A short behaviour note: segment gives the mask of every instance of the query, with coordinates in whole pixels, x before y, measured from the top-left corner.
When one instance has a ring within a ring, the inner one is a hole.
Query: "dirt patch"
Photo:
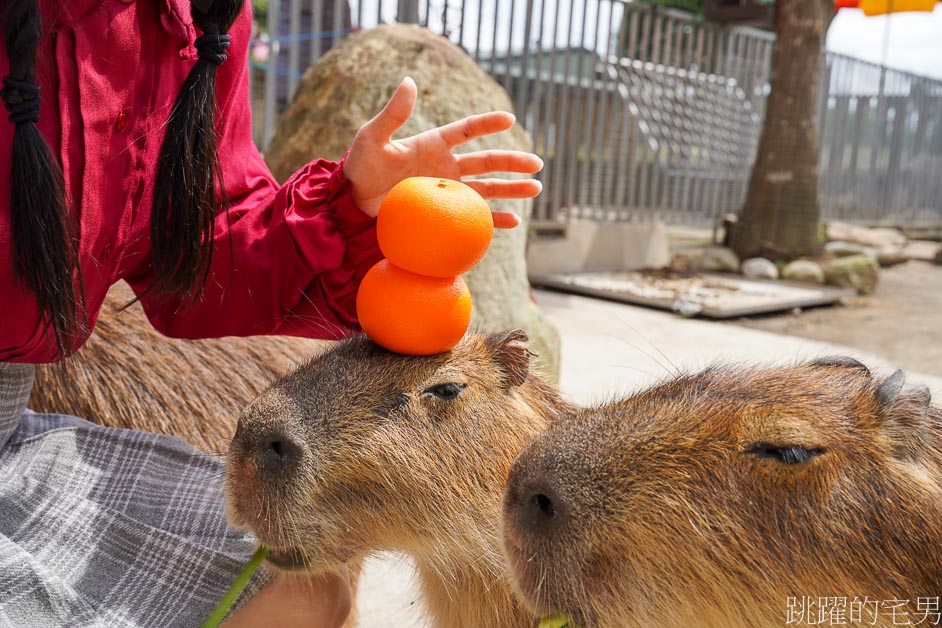
[[[914,260],[881,271],[876,289],[871,296],[846,299],[845,304],[804,310],[797,314],[760,316],[737,319],[727,323],[845,345],[876,354],[905,369],[942,377],[942,267],[923,261]]]

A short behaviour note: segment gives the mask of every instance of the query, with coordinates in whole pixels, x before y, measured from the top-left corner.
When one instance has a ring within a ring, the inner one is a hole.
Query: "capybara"
[[[268,559],[280,569],[302,571],[338,570],[344,563],[380,550],[400,551],[415,558],[422,590],[435,626],[494,627],[532,626],[535,618],[514,597],[504,569],[499,535],[500,501],[509,468],[520,449],[560,413],[573,411],[556,390],[529,372],[530,351],[523,331],[491,336],[469,334],[451,352],[427,357],[412,357],[388,352],[362,336],[351,338],[321,354],[268,389],[244,410],[227,459],[227,486],[232,522],[250,528],[271,551]]]
[[[128,286],[120,282],[109,291],[94,333],[77,354],[68,359],[67,366],[45,365],[38,368],[29,406],[34,411],[72,414],[104,426],[134,429],[174,435],[209,453],[222,454],[233,434],[240,411],[267,386],[318,351],[329,345],[325,342],[291,337],[264,337],[185,340],[167,338],[152,328],[139,304],[120,310],[135,297]]]
[[[515,586],[530,608],[540,616],[566,614],[572,627],[693,626],[736,627],[823,623],[835,618],[846,624],[938,623],[942,576],[942,410],[931,405],[927,387],[905,388],[901,371],[880,379],[853,358],[825,358],[792,367],[753,369],[720,366],[675,379],[617,403],[577,412],[554,423],[522,451],[512,467],[504,499],[502,533]]]

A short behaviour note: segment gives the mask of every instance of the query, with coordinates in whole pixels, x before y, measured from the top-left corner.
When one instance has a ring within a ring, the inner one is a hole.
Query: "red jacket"
[[[165,123],[178,90],[197,56],[192,44],[197,35],[185,0],[40,0],[45,32],[37,59],[37,77],[43,100],[38,126],[63,165],[66,184],[80,228],[79,261],[84,279],[85,298],[93,324],[110,285],[124,278],[138,293],[150,284],[149,229],[153,181]],[[169,336],[190,338],[267,334],[337,337],[355,325],[355,292],[364,273],[380,256],[375,235],[375,221],[358,209],[339,164],[315,159],[279,187],[252,142],[247,58],[251,27],[249,1],[231,31],[232,47],[217,76],[219,151],[225,186],[232,203],[228,218],[218,215],[212,271],[201,300],[189,309],[178,309],[172,301],[141,300],[153,326]],[[0,361],[46,362],[56,353],[44,336],[33,295],[13,278],[9,226],[9,178],[13,124],[0,119]],[[8,59],[0,42],[0,76],[8,74]]]

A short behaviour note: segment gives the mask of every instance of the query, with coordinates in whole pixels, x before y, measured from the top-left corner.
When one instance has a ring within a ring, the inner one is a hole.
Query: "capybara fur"
[[[562,412],[572,412],[556,390],[529,372],[530,353],[524,332],[516,331],[494,336],[469,334],[450,352],[424,358],[389,353],[362,336],[350,339],[318,356],[268,389],[243,412],[227,458],[227,488],[232,522],[250,528],[271,551],[268,559],[281,569],[301,571],[337,570],[341,565],[379,550],[397,551],[413,556],[433,625],[449,627],[494,627],[533,626],[534,618],[514,596],[504,570],[499,533],[500,499],[510,465],[525,443]]]
[[[185,340],[167,338],[154,330],[138,304],[119,310],[135,297],[128,286],[120,282],[109,291],[94,333],[77,354],[68,359],[66,366],[46,365],[38,367],[29,406],[33,411],[71,414],[104,426],[141,430],[178,436],[207,453],[222,454],[235,431],[236,422],[242,409],[267,386],[318,351],[326,348],[327,342],[290,337],[264,337]]]
[[[792,367],[755,369],[718,367],[678,378],[614,404],[579,411],[556,422],[521,452],[511,470],[503,506],[503,537],[516,588],[531,609],[539,615],[566,613],[573,627],[692,626],[734,627],[783,625],[808,597],[816,603],[805,623],[818,623],[820,599],[830,598],[847,624],[856,607],[858,623],[890,625],[905,618],[905,609],[894,616],[884,603],[906,599],[913,624],[942,592],[942,410],[932,406],[926,387],[905,388],[901,371],[885,378],[874,376],[865,366],[849,358],[825,358]]]

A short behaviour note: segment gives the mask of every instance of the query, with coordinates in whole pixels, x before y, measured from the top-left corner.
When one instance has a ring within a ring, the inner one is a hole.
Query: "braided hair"
[[[83,297],[76,299],[75,284],[79,285],[78,295],[82,295],[80,274],[77,263],[78,239],[77,227],[69,211],[62,168],[36,125],[39,119],[40,89],[35,83],[35,59],[41,32],[41,21],[35,0],[7,0],[4,12],[6,49],[10,66],[9,75],[3,78],[3,87],[0,93],[14,125],[10,179],[10,237],[15,278],[35,295],[40,315],[52,334],[48,339],[54,342],[60,355],[65,355],[73,344],[71,338],[84,332],[87,317]]]
[[[39,310],[60,358],[69,355],[75,339],[87,333],[87,314],[78,261],[78,227],[69,210],[69,202],[61,166],[39,130],[40,86],[35,84],[35,60],[42,29],[37,0],[6,0],[3,15],[10,70],[0,93],[15,127],[12,154],[10,205],[11,242],[15,275],[35,296]],[[210,270],[218,194],[226,208],[215,128],[215,88],[217,67],[225,60],[230,37],[227,33],[243,8],[244,0],[191,0],[192,19],[203,35],[195,41],[199,57],[181,87],[170,113],[158,161],[151,216],[151,241],[154,281],[145,292],[190,302],[199,297]]]
[[[182,86],[171,111],[158,161],[151,217],[151,241],[154,281],[146,292],[164,296],[181,296],[183,301],[192,301],[198,297],[208,276],[211,261],[218,190],[223,206],[227,206],[218,155],[215,128],[215,85],[217,68],[226,58],[225,51],[229,45],[228,31],[242,8],[243,0],[192,0],[191,5],[194,22],[204,34],[195,41],[199,57]]]

